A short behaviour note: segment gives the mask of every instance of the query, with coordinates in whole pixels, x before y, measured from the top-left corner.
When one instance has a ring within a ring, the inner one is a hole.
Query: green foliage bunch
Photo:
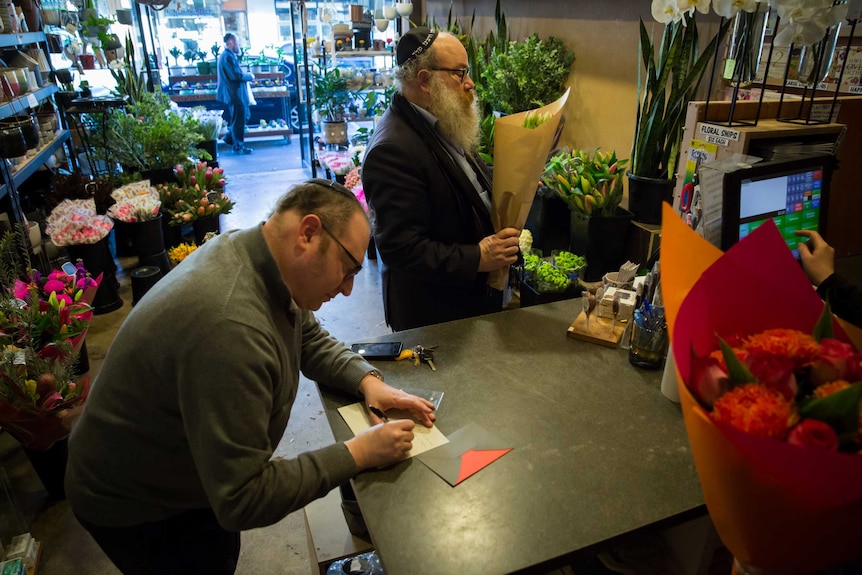
[[[557,38],[551,37],[544,41],[535,34],[519,42],[511,41],[505,51],[494,50],[486,68],[481,72],[484,83],[476,85],[477,96],[495,110],[508,114],[526,111],[543,106],[556,100],[564,90],[574,59],[574,54]]]
[[[145,70],[137,71],[134,47],[130,34],[127,34],[125,45],[125,52],[123,60],[116,60],[109,65],[110,71],[116,83],[116,88],[111,92],[120,97],[125,97],[129,103],[134,104],[141,100],[143,94],[147,91]]]
[[[569,283],[569,277],[562,271],[553,266],[551,263],[542,261],[536,269],[537,282],[547,284],[556,290],[561,291],[565,289]]]
[[[349,90],[347,77],[343,76],[339,68],[327,68],[320,67],[313,71],[313,90],[316,108],[325,121],[336,122],[343,121],[346,107],[350,102],[353,92]]]
[[[601,153],[598,149],[593,154],[582,150],[565,152],[553,157],[546,166],[542,179],[543,183],[568,204],[571,209],[588,216],[613,216],[623,196],[623,185],[624,167],[628,160],[618,160],[614,152]]]
[[[682,19],[665,24],[660,43],[653,43],[642,20],[640,22],[640,53],[642,68],[639,80],[639,105],[637,111],[636,128],[631,156],[631,171],[634,175],[659,179],[672,179],[675,173],[688,104],[694,97],[704,73],[717,47],[722,41],[733,19],[727,19],[702,52],[699,47],[698,30],[694,15],[686,14]]]
[[[124,167],[139,171],[172,168],[178,164],[187,162],[190,157],[196,159],[209,159],[207,153],[194,147],[204,139],[199,130],[198,120],[190,114],[180,114],[171,110],[168,96],[160,92],[155,93],[143,92],[139,100],[123,109],[116,109],[108,113],[104,145],[100,156],[109,158]]]

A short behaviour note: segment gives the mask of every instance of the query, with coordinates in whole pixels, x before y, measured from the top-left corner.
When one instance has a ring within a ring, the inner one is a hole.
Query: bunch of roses
[[[712,409],[710,416],[714,420],[756,436],[772,438],[796,445],[808,445],[846,452],[858,452],[862,446],[862,437],[859,432],[862,421],[862,356],[851,345],[825,336],[819,342],[811,335],[793,329],[771,329],[751,336],[736,336],[720,341],[720,348],[707,356],[693,359],[692,368],[693,391],[705,406]]]

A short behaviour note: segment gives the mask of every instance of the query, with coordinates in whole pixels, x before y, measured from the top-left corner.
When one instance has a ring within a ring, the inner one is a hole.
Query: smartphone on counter
[[[378,342],[372,343],[355,343],[351,345],[351,350],[367,359],[393,360],[402,352],[402,342]]]

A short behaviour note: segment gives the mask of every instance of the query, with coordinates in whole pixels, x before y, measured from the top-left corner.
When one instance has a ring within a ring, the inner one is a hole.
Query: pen
[[[388,417],[387,417],[383,411],[376,407],[369,405],[369,410],[376,416],[381,419],[384,423],[389,421]]]

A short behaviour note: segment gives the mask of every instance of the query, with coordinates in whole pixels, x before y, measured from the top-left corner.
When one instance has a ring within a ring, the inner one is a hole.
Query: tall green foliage
[[[718,33],[701,53],[699,46],[697,25],[693,16],[686,15],[683,19],[665,25],[660,45],[653,43],[642,20],[640,22],[640,54],[643,66],[639,80],[639,105],[637,113],[636,129],[631,157],[631,172],[637,176],[668,180],[674,176],[688,104],[694,97],[707,66],[733,20],[723,22]]]

